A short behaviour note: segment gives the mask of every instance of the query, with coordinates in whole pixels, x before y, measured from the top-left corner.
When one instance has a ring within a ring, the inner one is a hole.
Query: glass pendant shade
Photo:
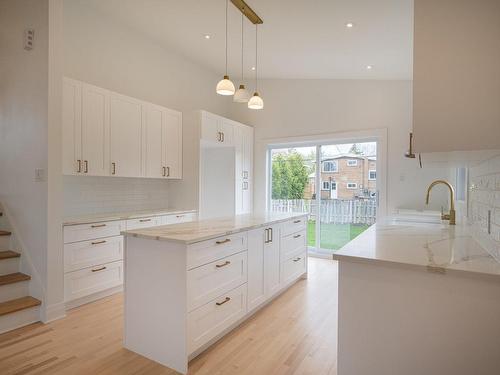
[[[235,87],[234,85],[227,75],[225,75],[223,79],[219,81],[216,87],[216,90],[217,94],[226,96],[233,95],[235,92]]]
[[[263,99],[261,98],[257,92],[255,92],[248,102],[248,108],[251,109],[263,109],[264,105]]]
[[[249,101],[250,93],[246,90],[245,85],[241,84],[239,87],[239,88],[235,93],[233,99],[234,102],[241,103],[245,103]]]

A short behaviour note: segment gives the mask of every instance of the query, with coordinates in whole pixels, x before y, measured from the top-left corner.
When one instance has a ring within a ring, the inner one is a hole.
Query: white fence
[[[320,219],[321,223],[346,224],[373,224],[376,220],[376,200],[347,200],[333,199],[331,200],[321,200]],[[271,210],[275,212],[300,212],[309,213],[314,221],[317,217],[317,204],[315,200],[272,200],[271,205]]]

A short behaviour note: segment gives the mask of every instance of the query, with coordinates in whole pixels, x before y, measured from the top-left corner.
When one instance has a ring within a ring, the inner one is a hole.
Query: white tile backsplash
[[[491,255],[500,262],[500,154],[492,158],[483,162],[476,166],[470,168],[469,179],[470,193],[469,197],[470,205],[470,218],[472,223],[474,236]],[[488,215],[490,215],[490,223],[488,223]]]
[[[79,176],[63,176],[64,190],[64,213],[65,217],[71,217],[82,215],[101,213],[112,213],[116,212],[166,208],[169,207],[168,195],[168,181],[156,179]]]

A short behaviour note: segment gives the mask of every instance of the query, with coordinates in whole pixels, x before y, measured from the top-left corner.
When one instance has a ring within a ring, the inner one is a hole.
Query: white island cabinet
[[[307,273],[306,214],[266,214],[262,215],[239,215],[225,219],[217,219],[126,231],[125,236],[125,321],[124,344],[126,348],[182,373],[187,373],[188,362],[275,297]]]

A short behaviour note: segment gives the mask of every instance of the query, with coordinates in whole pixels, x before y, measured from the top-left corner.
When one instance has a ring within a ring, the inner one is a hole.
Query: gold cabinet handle
[[[90,228],[97,228],[104,227],[107,225],[105,224],[95,224],[90,226],[92,227]]]
[[[91,242],[91,245],[96,245],[103,244],[107,242],[106,240],[103,240],[99,241]]]
[[[216,302],[216,305],[219,306],[220,306],[230,301],[232,299],[229,297],[227,297],[223,300],[225,301],[220,302]]]
[[[217,246],[218,245],[227,243],[231,241],[231,239],[227,238],[224,240],[222,240],[216,241]]]
[[[149,219],[140,219],[139,222],[149,222],[153,219],[147,218]]]
[[[221,142],[222,142],[222,138],[221,134],[223,133],[219,132],[218,133],[218,141]]]
[[[108,267],[104,266],[103,267],[95,269],[90,270],[93,272],[98,272],[106,269]]]
[[[176,215],[176,218],[181,218],[185,216],[186,215]]]
[[[168,166],[166,167],[167,173],[167,177],[170,177],[170,167]]]
[[[296,220],[292,222],[295,224],[299,223],[302,221],[300,220]]]
[[[225,136],[224,132],[220,133],[222,134],[222,142],[226,141],[225,140]]]
[[[86,159],[84,162],[85,168],[84,173],[88,173],[88,162]]]
[[[264,230],[265,236],[265,240],[264,242],[265,244],[270,242],[269,239],[269,228],[267,228]]]
[[[78,167],[77,168],[77,173],[81,173],[82,171],[82,162],[79,158],[79,160],[77,160]]]
[[[111,163],[112,167],[112,175],[115,175],[116,173],[116,163],[114,162]]]
[[[300,238],[301,236],[301,234],[296,234],[298,235],[294,235],[293,238]]]
[[[297,262],[301,260],[301,257],[297,257],[296,259],[293,259],[293,262]]]
[[[216,267],[217,268],[221,268],[226,266],[230,264],[231,262],[229,261],[224,262],[226,263],[221,264],[217,264]]]
[[[166,175],[166,167],[162,167],[162,176],[165,177]]]

